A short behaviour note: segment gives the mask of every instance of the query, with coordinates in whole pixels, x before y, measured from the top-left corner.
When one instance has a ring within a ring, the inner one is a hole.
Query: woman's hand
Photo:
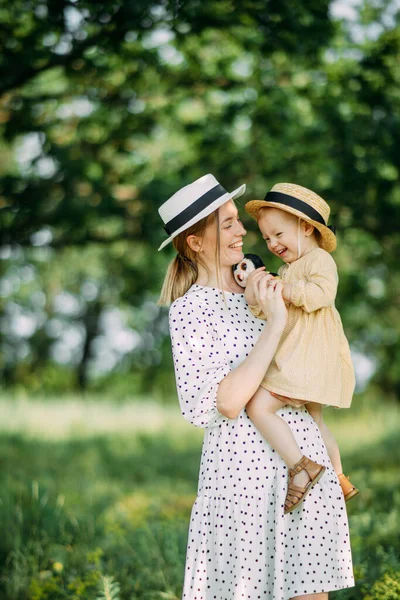
[[[290,398],[277,394],[273,392],[270,392],[271,395],[286,405],[289,405],[295,408],[299,408],[303,406],[308,403],[308,401]]]
[[[255,295],[256,301],[261,307],[267,321],[270,325],[275,325],[283,331],[287,321],[287,310],[282,295],[283,284],[281,280],[273,278],[270,274],[262,274],[262,276],[256,280]]]
[[[256,298],[255,293],[256,288],[261,277],[266,276],[265,269],[265,265],[257,269],[251,273],[247,280],[245,291],[245,297],[247,304],[254,306],[257,302]]]

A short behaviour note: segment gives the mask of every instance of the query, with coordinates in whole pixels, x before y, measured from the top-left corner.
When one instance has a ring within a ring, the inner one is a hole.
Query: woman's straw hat
[[[313,225],[321,233],[321,240],[320,244],[322,248],[331,253],[336,249],[336,239],[334,228],[328,225],[328,221],[330,213],[329,205],[318,195],[312,191],[299,185],[288,183],[277,183],[266,195],[265,200],[252,200],[245,205],[245,210],[256,220],[258,220],[260,209],[268,207],[277,208],[290,213]]]
[[[216,179],[212,174],[206,174],[192,183],[180,189],[161,206],[158,211],[161,218],[164,224],[164,228],[169,236],[161,245],[158,250],[160,250],[173,240],[178,234],[184,231],[202,219],[208,216],[229,200],[237,198],[245,192],[246,187],[245,183],[232,192],[228,192]]]

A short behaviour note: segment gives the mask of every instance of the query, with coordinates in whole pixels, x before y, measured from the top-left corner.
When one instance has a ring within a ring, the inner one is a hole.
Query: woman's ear
[[[202,244],[202,240],[200,237],[193,235],[189,235],[186,239],[186,241],[189,247],[196,253],[201,251]]]

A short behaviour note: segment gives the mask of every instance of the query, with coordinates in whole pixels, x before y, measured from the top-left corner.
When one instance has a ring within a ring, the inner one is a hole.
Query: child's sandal
[[[292,512],[300,506],[314,485],[317,483],[324,473],[326,469],[325,467],[304,456],[294,465],[293,469],[289,469],[289,484],[285,502],[284,513],[286,514]],[[293,482],[294,476],[305,469],[310,478],[310,480],[305,487],[301,487],[294,484]]]
[[[346,502],[358,494],[359,494],[359,490],[352,484],[346,476],[342,473],[342,474],[338,475],[339,482],[341,486],[345,500]]]

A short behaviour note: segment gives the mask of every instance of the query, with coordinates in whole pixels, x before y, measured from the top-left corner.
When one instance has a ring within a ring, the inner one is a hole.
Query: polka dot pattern
[[[170,310],[170,328],[178,393],[183,416],[194,425],[205,429],[200,468],[198,494],[192,510],[188,541],[183,600],[286,600],[293,596],[343,589],[354,585],[347,516],[342,493],[317,426],[306,410],[283,407],[279,414],[288,422],[303,453],[327,467],[327,471],[308,496],[301,509],[285,516],[283,510],[288,474],[284,462],[260,435],[244,409],[236,420],[228,420],[215,408],[218,383],[247,356],[261,332],[264,323],[252,316],[242,295],[225,293],[226,303],[218,290],[195,285],[185,295],[174,302]]]

